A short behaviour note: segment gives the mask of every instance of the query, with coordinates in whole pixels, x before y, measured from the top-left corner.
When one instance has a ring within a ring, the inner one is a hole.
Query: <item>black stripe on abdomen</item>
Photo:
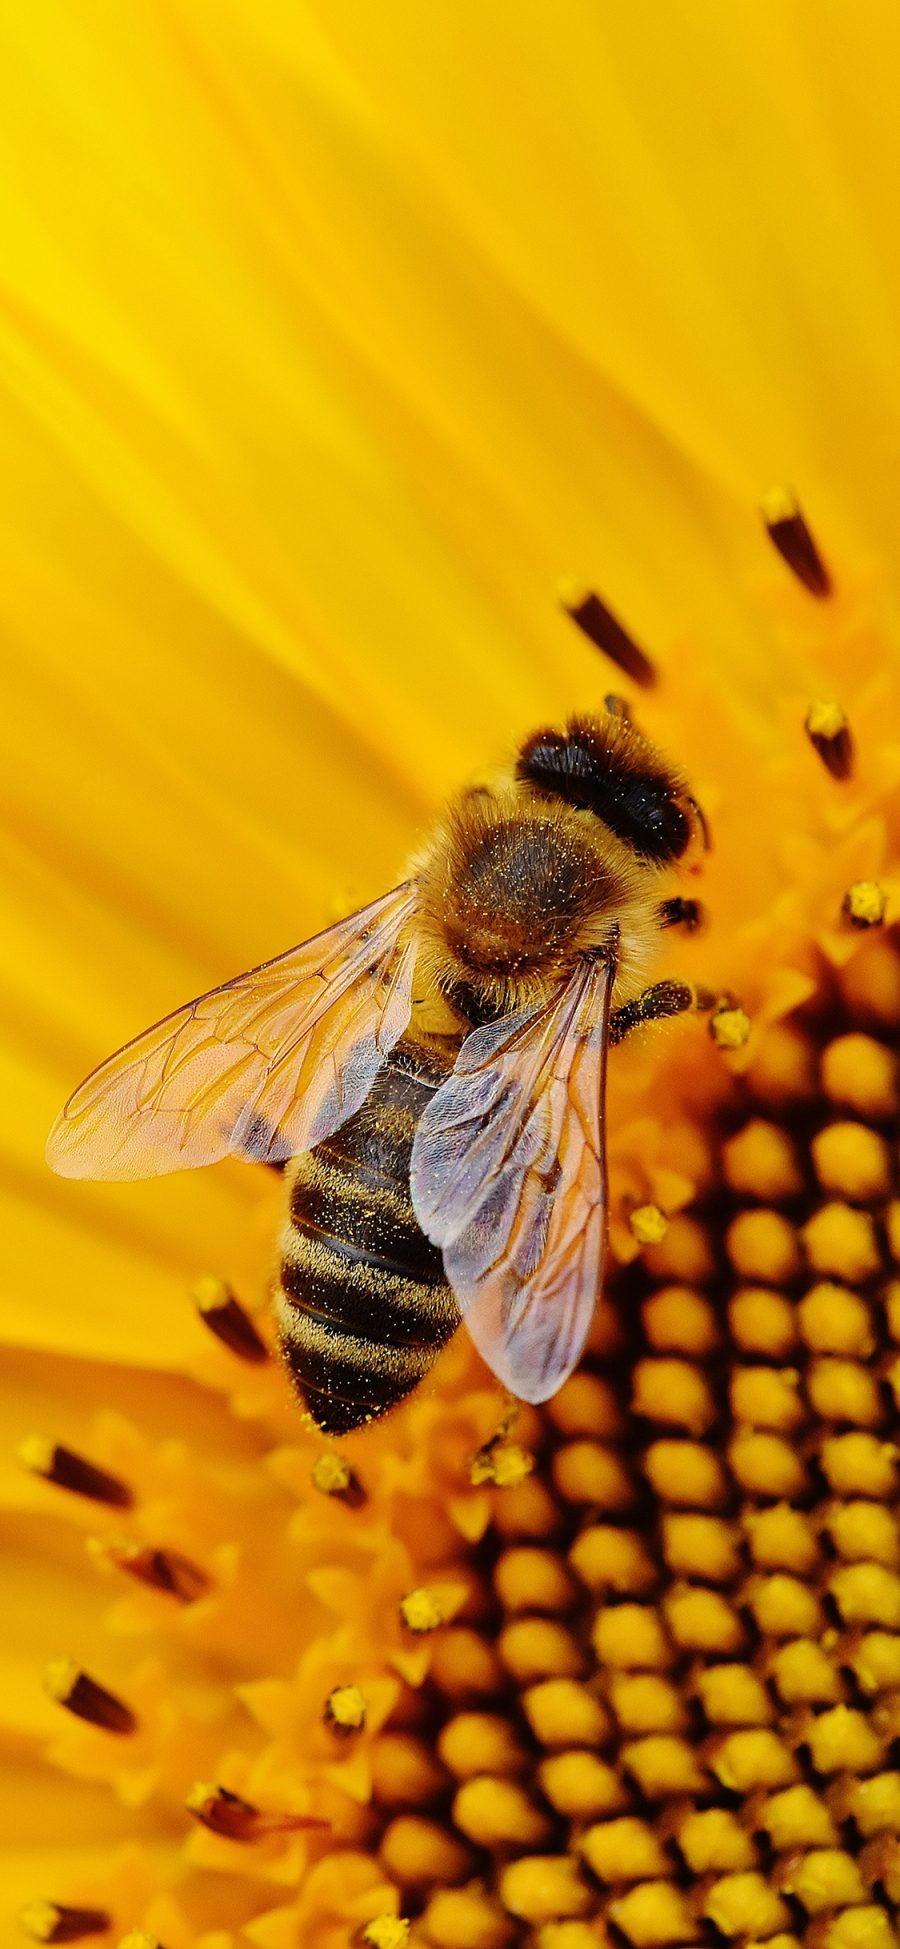
[[[289,1210],[281,1238],[282,1260],[277,1306],[283,1352],[306,1407],[322,1431],[340,1435],[387,1410],[416,1387],[458,1325],[460,1313],[444,1276],[441,1255],[418,1228],[409,1198],[409,1164],[416,1123],[435,1086],[402,1053],[382,1071],[364,1107],[317,1150],[295,1159],[288,1168]]]

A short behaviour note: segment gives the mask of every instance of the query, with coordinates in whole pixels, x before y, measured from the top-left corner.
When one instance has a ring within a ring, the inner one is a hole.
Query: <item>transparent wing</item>
[[[554,1394],[578,1362],[590,1324],[602,1274],[606,1202],[603,1133],[605,1067],[611,982],[607,963],[583,962],[560,995],[541,1012],[512,1016],[468,1035],[451,1077],[438,1089],[419,1122],[412,1157],[411,1192],[418,1223],[442,1250],[445,1269],[471,1337],[494,1372],[516,1397],[538,1404]]]
[[[59,1175],[100,1179],[140,1178],[205,1165],[232,1153],[255,1161],[278,1162],[325,1139],[361,1106],[383,1061],[409,1023],[415,949],[411,939],[400,953],[400,939],[415,910],[414,889],[407,884],[305,943],[185,1005],[138,1037],[92,1073],[71,1096],[50,1133],[47,1160]]]

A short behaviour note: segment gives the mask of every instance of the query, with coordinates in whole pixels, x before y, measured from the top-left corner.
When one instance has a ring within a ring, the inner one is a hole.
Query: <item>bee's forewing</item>
[[[515,1396],[534,1403],[550,1399],[577,1364],[589,1329],[601,1278],[605,1236],[604,1085],[611,979],[607,962],[584,962],[554,1002],[534,1014],[514,1016],[474,1031],[465,1041],[452,1076],[438,1089],[419,1122],[413,1148],[411,1192],[418,1223],[442,1250],[445,1269],[468,1330],[485,1360]]]
[[[275,1162],[324,1140],[361,1106],[383,1061],[409,1023],[414,946],[398,947],[416,906],[413,888],[407,884],[305,943],[189,1003],[142,1034],[93,1072],[69,1099],[47,1139],[47,1160],[59,1175],[99,1179],[141,1178],[205,1165],[232,1153],[254,1160]]]

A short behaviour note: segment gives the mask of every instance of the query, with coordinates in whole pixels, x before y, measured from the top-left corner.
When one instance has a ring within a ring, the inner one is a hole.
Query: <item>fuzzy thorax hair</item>
[[[540,1005],[569,974],[582,953],[609,947],[617,959],[613,999],[617,1005],[640,991],[657,936],[655,875],[589,811],[541,798],[520,782],[496,788],[479,788],[453,801],[429,842],[410,864],[419,885],[420,977],[423,996],[439,991],[452,1002],[463,997],[490,1017]]]

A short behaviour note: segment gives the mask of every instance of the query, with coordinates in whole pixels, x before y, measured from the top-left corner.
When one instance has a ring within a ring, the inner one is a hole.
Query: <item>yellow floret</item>
[[[733,1813],[724,1809],[711,1808],[706,1810],[692,1810],[684,1816],[677,1828],[679,1850],[693,1873],[699,1875],[749,1869],[756,1864],[756,1850],[752,1840]]]
[[[499,1714],[468,1712],[458,1714],[446,1723],[438,1736],[437,1747],[441,1759],[457,1778],[465,1778],[482,1773],[503,1775],[519,1773],[527,1762],[527,1756],[507,1716]]]
[[[806,1411],[799,1387],[800,1376],[796,1368],[738,1367],[733,1372],[730,1389],[732,1412],[736,1418],[756,1427],[772,1429],[779,1432],[791,1432],[804,1420]]]
[[[578,1598],[577,1586],[558,1555],[549,1550],[522,1545],[508,1550],[501,1555],[495,1568],[494,1581],[498,1597],[507,1610],[515,1611],[528,1610],[559,1612],[567,1610]]]
[[[784,1569],[802,1575],[810,1572],[821,1557],[819,1543],[806,1513],[782,1501],[769,1509],[745,1511],[742,1519],[754,1561],[761,1569]]]
[[[550,1824],[523,1787],[514,1781],[493,1776],[482,1776],[469,1779],[458,1790],[453,1805],[453,1819],[458,1829],[479,1846],[492,1848],[509,1846],[538,1847],[550,1834]]]
[[[634,1500],[634,1486],[621,1458],[612,1448],[595,1441],[583,1439],[565,1443],[556,1453],[553,1464],[553,1475],[556,1486],[567,1501],[591,1503],[602,1509],[626,1510]]]
[[[760,1119],[753,1119],[723,1145],[722,1160],[725,1177],[733,1190],[768,1203],[795,1197],[802,1188],[803,1177],[795,1146],[787,1133],[780,1125]]]
[[[825,1127],[812,1140],[811,1153],[816,1174],[823,1188],[853,1200],[868,1202],[884,1198],[890,1183],[890,1154],[883,1138],[864,1124],[841,1121]]]
[[[474,1888],[437,1890],[431,1898],[423,1914],[422,1921],[429,1944],[435,1945],[435,1949],[506,1949],[513,1939],[516,1927],[495,1901]]]
[[[684,1894],[673,1882],[653,1881],[642,1884],[610,1903],[608,1912],[610,1920],[615,1923],[635,1949],[669,1949],[669,1945],[689,1943],[692,1931],[691,1916]]]
[[[845,1770],[871,1772],[879,1765],[883,1756],[881,1743],[866,1716],[862,1712],[839,1703],[812,1720],[807,1737],[814,1767],[821,1775]]]
[[[779,1285],[789,1283],[798,1273],[802,1264],[797,1233],[782,1213],[769,1209],[743,1211],[728,1226],[725,1241],[728,1255],[739,1277]]]
[[[850,1855],[838,1848],[817,1848],[795,1857],[780,1875],[780,1885],[786,1894],[794,1896],[811,1915],[826,1909],[844,1907],[864,1900],[866,1892],[857,1864]]]
[[[876,1426],[883,1418],[884,1410],[876,1378],[870,1369],[856,1362],[832,1356],[821,1356],[812,1363],[807,1375],[807,1390],[811,1406],[823,1419],[850,1422],[862,1427]]]
[[[590,1910],[593,1898],[574,1861],[567,1856],[542,1855],[534,1857],[522,1857],[505,1868],[500,1875],[500,1898],[510,1913],[530,1923],[537,1923],[584,1915]]]
[[[893,1569],[900,1567],[900,1537],[895,1516],[882,1503],[854,1500],[835,1505],[827,1514],[825,1526],[839,1555],[849,1561],[863,1561],[870,1559]]]
[[[575,1750],[551,1755],[539,1763],[538,1780],[545,1797],[559,1813],[573,1820],[590,1819],[617,1813],[629,1805],[630,1797],[619,1770],[589,1751]]]
[[[837,1840],[837,1828],[826,1804],[810,1785],[801,1783],[769,1796],[761,1812],[760,1822],[777,1850],[786,1852],[801,1848],[833,1845]]]
[[[761,1787],[772,1788],[792,1784],[797,1776],[797,1764],[793,1756],[774,1731],[760,1728],[737,1731],[728,1735],[717,1745],[711,1763],[713,1771],[724,1786],[733,1791],[747,1793]]]
[[[833,1102],[847,1105],[862,1116],[872,1116],[877,1121],[893,1116],[897,1109],[897,1064],[893,1052],[872,1037],[859,1033],[850,1033],[833,1040],[825,1050],[822,1059],[822,1078],[826,1092]]]
[[[708,1300],[689,1286],[671,1285],[658,1290],[643,1306],[644,1328],[649,1344],[659,1351],[701,1356],[713,1350],[719,1338],[714,1309]]]
[[[511,1621],[501,1632],[498,1639],[498,1650],[505,1667],[519,1683],[529,1684],[538,1679],[553,1676],[577,1677],[583,1674],[587,1663],[585,1655],[576,1637],[559,1623],[548,1618],[529,1616]]]
[[[664,1603],[666,1619],[674,1641],[685,1650],[721,1654],[734,1653],[745,1641],[744,1627],[737,1612],[728,1600],[717,1592],[690,1585],[674,1585],[666,1597]]]
[[[636,1531],[618,1528],[598,1523],[588,1527],[576,1538],[569,1552],[569,1562],[587,1588],[593,1591],[611,1590],[623,1594],[640,1595],[653,1587],[658,1580],[659,1573],[644,1541]]]
[[[652,1443],[644,1455],[644,1471],[652,1488],[661,1499],[676,1505],[703,1508],[716,1508],[727,1499],[728,1486],[720,1460],[710,1448],[697,1442],[686,1440],[663,1439]]]
[[[797,1307],[797,1318],[804,1341],[811,1350],[824,1353],[867,1355],[873,1349],[874,1339],[870,1310],[865,1300],[845,1287],[822,1281],[810,1289]]]
[[[675,1797],[686,1794],[702,1793],[708,1786],[708,1780],[695,1751],[686,1739],[660,1734],[652,1734],[640,1739],[624,1744],[621,1750],[622,1764],[633,1774],[641,1792],[650,1799]]]
[[[399,1816],[388,1825],[381,1840],[381,1856],[388,1873],[402,1886],[421,1886],[433,1883],[445,1884],[460,1881],[472,1869],[473,1859],[470,1849],[440,1823],[411,1814]]]
[[[716,1406],[707,1380],[700,1370],[691,1363],[673,1358],[658,1358],[638,1360],[633,1372],[632,1389],[632,1405],[635,1413],[660,1422],[684,1427],[691,1434],[700,1434],[710,1427],[716,1418]]]
[[[824,1628],[824,1620],[818,1598],[808,1584],[782,1571],[754,1578],[748,1589],[747,1598],[758,1628],[763,1634],[776,1638],[812,1636]]]
[[[749,1493],[764,1498],[781,1499],[787,1497],[800,1497],[805,1493],[807,1484],[806,1472],[801,1459],[792,1446],[780,1436],[768,1432],[743,1429],[736,1433],[730,1445],[729,1454],[732,1469],[741,1486]]]
[[[767,1936],[790,1921],[790,1913],[785,1903],[759,1872],[729,1874],[716,1881],[708,1891],[703,1906],[703,1913],[726,1937]]]
[[[601,1880],[613,1884],[664,1876],[671,1871],[672,1863],[655,1832],[645,1821],[630,1816],[611,1820],[589,1827],[581,1837],[580,1848],[592,1872]]]
[[[657,1612],[647,1606],[625,1603],[609,1609],[600,1609],[594,1621],[591,1633],[592,1643],[600,1661],[614,1669],[664,1670],[673,1662],[673,1652]]]
[[[801,1703],[824,1704],[839,1701],[843,1684],[821,1643],[798,1636],[772,1653],[768,1669],[782,1701],[789,1705]]]
[[[582,1684],[570,1679],[558,1678],[530,1686],[522,1696],[523,1709],[534,1734],[541,1744],[565,1746],[576,1745],[596,1746],[603,1744],[610,1731],[609,1715],[601,1701]]]
[[[699,1577],[714,1582],[727,1582],[737,1575],[740,1567],[739,1540],[734,1527],[719,1517],[691,1512],[667,1513],[663,1519],[662,1538],[663,1555],[670,1570],[677,1575]]]
[[[760,1353],[777,1359],[784,1356],[794,1346],[797,1336],[794,1309],[783,1296],[764,1287],[748,1287],[735,1294],[729,1303],[729,1323],[736,1342],[748,1352]]]
[[[845,1280],[851,1284],[860,1283],[875,1275],[880,1266],[878,1243],[872,1218],[867,1212],[858,1210],[841,1201],[834,1201],[822,1206],[802,1228],[802,1237],[807,1256],[815,1271]]]
[[[823,1469],[833,1493],[844,1496],[861,1495],[886,1500],[893,1498],[898,1491],[897,1449],[893,1443],[882,1441],[867,1433],[853,1432],[826,1438],[822,1446],[821,1459]]]
[[[686,1721],[686,1707],[679,1688],[670,1681],[655,1673],[616,1673],[611,1676],[609,1683],[609,1702],[622,1730],[628,1733],[677,1732],[684,1729]]]
[[[694,1685],[707,1719],[714,1726],[748,1726],[769,1724],[774,1716],[772,1704],[764,1685],[748,1665],[742,1663],[711,1664],[697,1673]]]

